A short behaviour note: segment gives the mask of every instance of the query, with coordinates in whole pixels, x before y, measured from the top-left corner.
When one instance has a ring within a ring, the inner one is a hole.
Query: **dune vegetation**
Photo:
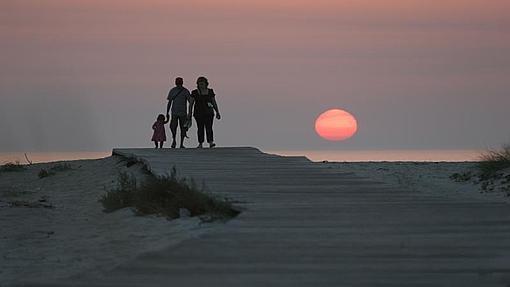
[[[505,145],[502,149],[498,150],[492,150],[485,153],[481,156],[481,160],[478,165],[479,170],[480,169],[482,177],[489,178],[497,176],[497,173],[509,168],[510,168],[510,145]]]
[[[20,172],[26,170],[26,166],[22,164],[19,162],[8,162],[10,163],[5,163],[5,164],[0,166],[0,172]]]
[[[139,215],[146,215],[153,214],[174,219],[182,216],[183,210],[189,216],[200,216],[204,221],[223,220],[227,220],[239,214],[239,212],[234,208],[229,200],[219,198],[206,192],[202,189],[197,188],[195,182],[177,178],[175,168],[169,176],[159,177],[152,175],[146,175],[143,181],[138,182],[134,175],[127,173],[120,173],[117,187],[106,192],[99,200],[102,204],[105,212],[112,212],[121,208],[130,207]]]
[[[64,163],[60,164],[56,164],[49,168],[43,168],[39,171],[38,176],[38,177],[42,179],[43,178],[56,175],[57,172],[61,172],[71,170],[73,169],[70,164]]]
[[[450,178],[457,182],[465,182],[469,181],[475,184],[479,184],[482,192],[487,192],[500,191],[505,192],[507,196],[510,196],[510,145],[507,145],[498,150],[490,150],[484,153],[480,156],[480,160],[477,164],[475,170],[452,174]]]

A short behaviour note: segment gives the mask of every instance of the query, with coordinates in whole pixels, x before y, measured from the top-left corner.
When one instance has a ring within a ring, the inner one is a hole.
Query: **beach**
[[[410,192],[417,192],[445,197],[472,198],[482,201],[490,201],[510,203],[510,198],[507,193],[500,190],[504,185],[504,183],[496,183],[493,191],[484,191],[476,180],[456,181],[450,177],[455,174],[461,174],[470,172],[474,174],[477,172],[477,162],[325,162],[320,164],[342,172],[353,172],[357,175],[377,181],[384,185],[386,185],[407,190]],[[510,174],[510,170],[506,170],[503,174],[507,175]]]
[[[103,159],[34,164],[19,172],[4,172],[0,174],[0,251],[0,286],[12,286],[24,281],[55,282],[72,278],[100,278],[120,266],[136,262],[136,258],[162,250],[170,250],[177,244],[198,240],[210,232],[222,228],[223,223],[201,223],[197,218],[187,218],[172,220],[155,216],[137,216],[128,208],[106,214],[98,200],[106,191],[115,187],[120,172],[129,172],[139,177],[143,176],[142,166],[138,164],[129,167],[124,157],[114,155]],[[257,152],[241,150],[242,162],[259,161],[283,165],[270,167],[291,178],[286,166],[300,172],[307,170],[320,173],[309,176],[311,181],[319,181],[321,174],[326,174],[325,182],[333,182],[324,188],[328,190],[337,186],[341,191],[353,184],[372,191],[367,196],[360,193],[356,198],[369,203],[386,200],[385,191],[390,199],[394,191],[398,191],[398,196],[410,200],[417,194],[417,201],[426,198],[443,201],[493,203],[508,203],[508,197],[502,192],[481,193],[479,185],[468,182],[456,182],[449,178],[453,173],[460,173],[475,169],[475,162],[309,162],[305,159],[267,155]],[[247,210],[266,210],[272,215],[271,206],[275,204],[270,190],[279,190],[291,183],[272,178],[273,186],[260,182],[246,183],[247,193],[235,192],[246,179],[256,180],[255,175],[262,171],[252,166],[251,173],[237,178],[239,182],[230,182],[232,187],[209,180],[204,181],[213,191],[224,190],[234,192],[235,199],[248,202],[244,205]],[[292,206],[313,206],[313,202],[330,205],[327,200],[331,196],[342,203],[354,199],[342,199],[341,194],[333,195],[328,191],[310,202],[298,194],[281,195],[285,204]],[[173,161],[158,160],[159,155],[149,149],[140,151],[152,165],[153,172],[163,172],[168,169]],[[41,169],[49,169],[57,165],[64,165],[70,168],[43,179],[38,176]],[[188,163],[181,170],[182,176],[193,175],[199,179],[204,173],[194,171],[194,166]],[[162,154],[169,157],[193,157],[193,151],[178,153],[167,150]],[[236,158],[223,157],[226,165],[240,166]],[[212,157],[205,151],[200,151],[197,156]],[[236,229],[236,219],[226,227]],[[275,211],[273,220],[279,221],[279,215]],[[248,212],[240,218],[249,217],[253,213]],[[324,213],[324,219],[329,223],[328,214]],[[285,212],[281,220],[291,216]],[[221,165],[216,173],[222,174]],[[248,226],[241,225],[245,228],[257,228]]]
[[[295,1],[176,0],[172,1],[72,1],[0,0],[0,37],[2,41],[0,83],[0,287],[273,287],[371,287],[375,286],[436,287],[510,287],[510,135],[508,131],[510,99],[510,36],[510,0],[430,1],[407,0]]]
[[[200,234],[215,224],[204,225],[196,218],[177,219],[170,221],[164,218],[155,216],[137,216],[128,208],[111,213],[104,213],[101,204],[97,201],[107,190],[116,186],[119,172],[124,171],[141,176],[140,166],[136,165],[128,168],[122,158],[114,156],[101,159],[35,164],[19,172],[1,172],[0,177],[0,286],[7,286],[25,280],[57,280],[79,274],[101,274],[123,262],[128,261],[142,253],[163,248]],[[43,169],[62,164],[69,165],[70,170],[56,172],[53,176],[39,178],[38,173]]]

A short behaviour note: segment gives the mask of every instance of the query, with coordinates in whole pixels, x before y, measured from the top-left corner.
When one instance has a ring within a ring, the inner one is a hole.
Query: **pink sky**
[[[271,149],[392,148],[480,148],[498,145],[510,140],[507,130],[510,85],[507,80],[510,75],[509,1],[372,1],[364,0],[342,1],[97,1],[8,1],[0,2],[0,121],[0,150],[34,149],[39,150],[83,149],[96,150],[119,146],[146,146],[151,123],[156,114],[163,110],[170,77],[183,76],[191,89],[196,76],[207,75],[217,93],[224,120],[217,123],[218,143],[225,145],[252,145]],[[329,143],[316,136],[313,127],[315,117],[328,108],[345,108],[357,116],[360,127],[358,134],[347,142]]]

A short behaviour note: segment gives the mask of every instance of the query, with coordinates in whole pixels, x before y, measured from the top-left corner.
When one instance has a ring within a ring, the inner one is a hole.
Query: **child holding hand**
[[[152,141],[154,142],[156,150],[157,149],[159,145],[159,148],[163,148],[164,143],[167,139],[166,140],[165,123],[166,125],[169,121],[169,120],[168,116],[165,120],[165,116],[163,114],[159,114],[156,121],[153,125],[152,128],[154,132],[152,137]]]

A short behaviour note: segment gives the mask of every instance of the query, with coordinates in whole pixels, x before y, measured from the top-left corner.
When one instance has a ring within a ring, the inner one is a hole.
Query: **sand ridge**
[[[105,216],[97,202],[97,197],[104,192],[100,186],[114,184],[116,174],[126,164],[107,159],[89,163],[89,174],[69,174],[68,179],[55,177],[46,185],[41,185],[34,169],[11,183],[7,177],[0,179],[0,189],[6,186],[16,186],[19,192],[34,187],[56,208],[34,209],[47,216],[56,211],[63,211],[53,217],[53,221],[62,222],[62,226],[29,212],[8,213],[22,208],[0,208],[1,228],[7,227],[12,233],[3,233],[0,242],[10,253],[2,254],[0,282],[27,283],[31,286],[168,286],[169,282],[178,286],[373,286],[378,284],[416,286],[501,286],[502,281],[508,283],[510,271],[507,266],[510,252],[508,223],[510,219],[508,205],[489,194],[473,197],[476,192],[463,189],[467,184],[451,182],[448,178],[453,172],[463,172],[473,164],[359,163],[313,163],[302,157],[284,157],[266,154],[252,148],[219,148],[211,150],[168,150],[139,149],[117,150],[119,154],[143,160],[155,175],[165,175],[175,166],[181,175],[205,181],[211,192],[236,200],[244,209],[240,216],[226,223],[211,227],[210,232],[192,222],[166,222],[160,218],[133,216],[128,209]],[[32,255],[58,254],[61,263]],[[111,174],[103,178],[97,174],[101,170],[110,170]],[[55,231],[51,233],[33,235],[33,230]]]
[[[130,209],[123,209],[109,214],[102,212],[102,207],[98,200],[105,190],[116,186],[119,171],[127,171],[141,177],[140,165],[126,168],[126,163],[118,156],[96,160],[86,160],[65,162],[73,169],[59,172],[52,176],[40,179],[37,173],[44,168],[49,168],[58,163],[36,164],[28,167],[24,172],[0,173],[0,285],[5,286],[28,279],[41,278],[48,280],[63,278],[85,273],[98,275],[142,253],[171,245],[184,239],[200,235],[213,225],[202,226],[197,219],[181,219],[169,221],[164,218],[152,216],[138,217]],[[14,207],[13,202],[24,203]]]
[[[372,179],[396,188],[402,188],[414,192],[419,192],[432,195],[437,195],[445,197],[462,198],[473,198],[482,202],[486,201],[493,202],[503,202],[510,203],[510,197],[504,192],[497,190],[490,192],[486,192],[482,191],[480,184],[474,184],[472,180],[460,182],[457,182],[450,178],[454,173],[477,172],[477,162],[324,162],[319,164],[331,168],[340,172],[353,172],[360,176]]]

